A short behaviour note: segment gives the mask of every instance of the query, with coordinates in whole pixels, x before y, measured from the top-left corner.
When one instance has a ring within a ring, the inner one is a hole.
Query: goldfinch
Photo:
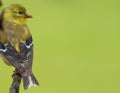
[[[6,64],[11,65],[15,67],[15,71],[14,74],[17,74],[21,76],[23,80],[24,89],[27,89],[32,85],[38,86],[39,84],[37,80],[33,74],[32,71],[33,52],[33,42],[31,34],[26,24],[27,17],[28,18],[32,18],[32,16],[26,12],[26,10],[22,5],[18,4],[11,4],[11,5],[7,7],[1,12],[0,19],[0,54],[3,60]]]

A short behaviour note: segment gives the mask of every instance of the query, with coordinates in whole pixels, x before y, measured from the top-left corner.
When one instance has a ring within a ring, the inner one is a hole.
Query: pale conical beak
[[[32,18],[32,16],[30,14],[26,13],[24,17],[27,18]]]

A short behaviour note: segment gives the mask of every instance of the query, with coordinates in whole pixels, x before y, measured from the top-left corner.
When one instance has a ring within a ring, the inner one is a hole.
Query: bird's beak
[[[24,17],[27,18],[32,18],[32,16],[30,14],[26,13]]]

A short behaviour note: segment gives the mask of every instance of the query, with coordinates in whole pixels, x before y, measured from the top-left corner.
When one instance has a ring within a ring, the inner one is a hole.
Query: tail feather
[[[33,74],[29,75],[31,76],[23,77],[23,83],[24,89],[28,89],[29,88],[33,85],[34,86],[39,86],[39,84],[37,80]]]

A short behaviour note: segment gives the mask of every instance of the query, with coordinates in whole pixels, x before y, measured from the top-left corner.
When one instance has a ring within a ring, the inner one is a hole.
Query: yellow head
[[[5,20],[10,21],[8,22],[13,22],[17,24],[25,24],[26,22],[26,18],[32,18],[32,16],[26,13],[26,10],[22,5],[18,4],[11,4],[11,5],[6,8],[5,8],[3,16]]]

